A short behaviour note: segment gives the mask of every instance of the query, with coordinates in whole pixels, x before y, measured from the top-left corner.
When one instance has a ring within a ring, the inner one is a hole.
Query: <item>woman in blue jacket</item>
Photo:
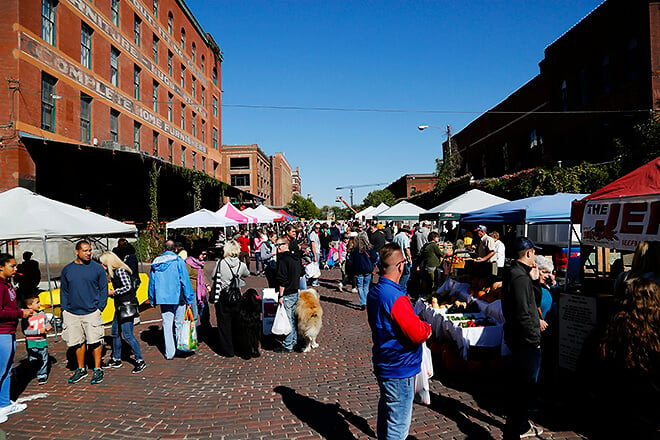
[[[360,310],[366,310],[367,296],[375,264],[377,260],[377,255],[370,244],[367,233],[363,231],[358,234],[357,239],[357,244],[353,249],[349,255],[347,264],[351,267],[352,271],[356,278],[360,305]]]

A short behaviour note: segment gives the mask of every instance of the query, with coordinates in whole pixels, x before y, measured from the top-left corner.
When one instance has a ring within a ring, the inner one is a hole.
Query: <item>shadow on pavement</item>
[[[352,413],[340,407],[339,403],[331,404],[321,403],[309,397],[299,394],[294,390],[285,386],[274,387],[274,391],[282,395],[283,402],[293,415],[320,434],[324,438],[328,438],[340,440],[349,439],[353,440],[355,437],[350,431],[348,422],[370,437],[375,437],[376,435],[365,419]]]
[[[160,351],[163,356],[165,352],[164,341],[162,330],[159,325],[150,325],[147,330],[142,331],[139,336],[140,340],[146,343],[150,346],[154,346]]]
[[[31,365],[27,358],[24,358],[14,367],[11,379],[10,394],[10,398],[14,401],[18,399],[28,386],[32,380],[36,380],[36,375],[37,371],[34,365]],[[51,367],[58,362],[56,358],[52,356],[49,356],[50,365],[48,371],[50,375]]]
[[[501,429],[505,426],[500,422],[485,414],[455,399],[431,392],[431,403],[428,407],[440,414],[454,421],[462,433],[466,434],[466,439],[494,439],[486,428],[470,420],[471,417],[479,420],[492,426],[496,426]]]
[[[354,304],[348,299],[343,299],[337,298],[321,295],[320,300],[323,301],[343,306],[354,310],[358,310],[360,309],[359,305],[355,304]]]

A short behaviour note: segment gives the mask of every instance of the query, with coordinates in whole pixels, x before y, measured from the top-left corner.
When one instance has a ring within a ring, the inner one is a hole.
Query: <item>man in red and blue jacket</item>
[[[370,289],[367,300],[368,320],[372,331],[374,372],[377,378],[380,390],[380,397],[378,405],[377,439],[405,439],[408,435],[411,420],[414,395],[414,378],[421,371],[422,353],[422,344],[428,339],[432,331],[430,325],[420,320],[415,313],[405,290],[398,283],[407,262],[398,244],[392,243],[384,246],[380,251],[381,273],[378,283]]]

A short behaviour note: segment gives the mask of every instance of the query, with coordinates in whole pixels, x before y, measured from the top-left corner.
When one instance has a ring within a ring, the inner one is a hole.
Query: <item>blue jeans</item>
[[[295,310],[299,295],[298,293],[293,294],[283,295],[283,305],[287,314],[288,315],[292,330],[284,339],[282,343],[283,348],[289,350],[293,350],[297,342],[297,319],[295,315]]]
[[[528,410],[536,389],[536,385],[541,364],[541,348],[528,346],[528,347],[511,348],[512,353],[511,360],[511,371],[509,395],[510,399],[506,416],[506,422],[504,432],[506,438],[519,438],[519,435],[525,433],[530,427],[528,416]]]
[[[407,263],[405,263],[402,275],[399,281],[399,284],[402,288],[407,290],[407,284],[411,274],[411,264]]]
[[[408,435],[411,421],[414,395],[414,376],[409,378],[395,379],[388,379],[378,378],[378,382],[380,390],[380,396],[378,404],[377,431],[377,438],[380,440],[405,440]]]
[[[165,357],[170,360],[174,357],[176,350],[176,343],[175,338],[183,322],[186,308],[186,305],[174,305],[160,304],[161,311],[165,344]]]
[[[367,301],[367,297],[370,285],[372,274],[368,273],[369,274],[360,274],[356,275],[357,285],[358,292],[360,305],[366,305]]]
[[[49,361],[48,346],[42,348],[34,347],[27,348],[28,360],[32,367],[38,371],[36,375],[37,379],[43,379],[47,378],[48,374],[48,359]]]
[[[255,251],[255,272],[258,274],[260,271],[260,266],[262,270],[264,269],[264,265],[261,258],[261,253],[257,251],[256,253]]]
[[[16,345],[16,339],[15,334],[0,334],[0,408],[1,408],[11,405],[10,396],[10,390],[11,374]]]
[[[116,313],[112,323],[112,359],[121,360],[122,344],[122,335],[130,346],[135,356],[135,360],[141,360],[143,359],[139,343],[134,334],[134,323],[133,319],[125,320],[119,323],[118,313]]]
[[[299,285],[299,289],[302,290],[306,290],[307,288],[307,280],[306,275],[303,274],[300,280]]]

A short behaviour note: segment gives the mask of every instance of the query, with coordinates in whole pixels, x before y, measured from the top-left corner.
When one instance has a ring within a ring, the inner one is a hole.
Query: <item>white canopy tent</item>
[[[136,227],[69,204],[64,203],[41,196],[24,188],[16,187],[0,194],[0,241],[15,240],[40,240],[43,244],[51,302],[53,308],[53,298],[50,272],[46,242],[50,238],[64,238],[114,236],[134,236],[138,233]]]
[[[260,205],[253,209],[254,215],[259,220],[263,220],[264,223],[269,223],[284,220],[284,216],[280,213],[272,210],[263,205]]]
[[[502,203],[508,202],[509,200],[487,193],[478,189],[472,189],[457,197],[420,214],[420,220],[458,220],[461,214],[482,209]]]
[[[206,209],[201,209],[197,211],[167,223],[166,228],[167,229],[198,228],[196,227],[205,228],[235,226],[239,224],[237,221],[222,217],[211,211]]]
[[[362,210],[353,216],[357,219],[361,219],[363,217],[364,217],[377,208],[373,206],[370,206]]]
[[[374,219],[372,218],[379,216],[377,215],[391,208],[389,206],[382,202],[364,217],[366,218],[364,219]]]
[[[392,207],[379,213],[372,215],[379,220],[391,220],[395,221],[412,220],[418,220],[420,213],[426,211],[422,208],[407,201],[402,201]]]

